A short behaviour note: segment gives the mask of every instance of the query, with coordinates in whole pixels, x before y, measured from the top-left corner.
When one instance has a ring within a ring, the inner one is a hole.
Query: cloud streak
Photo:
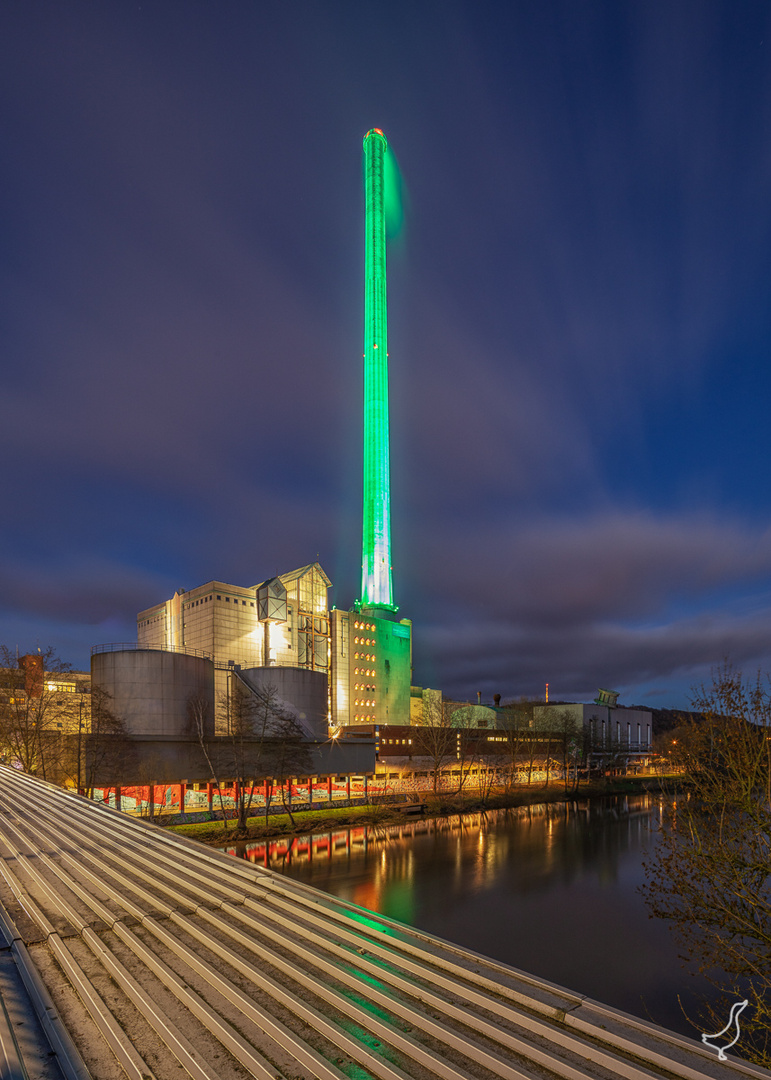
[[[771,597],[771,533],[741,522],[717,521],[703,517],[657,518],[647,513],[612,513],[556,522],[548,519],[519,528],[508,523],[467,528],[464,534],[448,536],[422,552],[420,580],[428,593],[425,607],[441,610],[441,622],[432,621],[424,648],[443,659],[436,675],[459,695],[469,685],[506,695],[541,693],[547,680],[563,694],[586,695],[599,684],[630,688],[673,679],[680,689],[727,655],[739,663],[760,663],[767,653]],[[451,604],[447,603],[446,580],[453,570],[456,574]]]

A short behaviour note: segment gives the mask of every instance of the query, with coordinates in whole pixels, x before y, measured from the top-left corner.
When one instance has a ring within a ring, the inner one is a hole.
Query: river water
[[[644,851],[654,842],[658,795],[581,800],[570,804],[546,804],[431,820],[409,821],[390,827],[358,827],[302,837],[239,845],[231,851],[341,898],[399,920],[673,1030],[699,1038],[698,1031],[683,1015],[681,1000],[690,1016],[697,1016],[696,995],[710,992],[707,983],[683,969],[673,935],[665,921],[649,918],[638,888],[644,883]]]

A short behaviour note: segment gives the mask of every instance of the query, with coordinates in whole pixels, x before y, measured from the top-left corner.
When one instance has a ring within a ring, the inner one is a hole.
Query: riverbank
[[[356,825],[381,825],[405,820],[404,803],[380,804],[296,812],[291,817],[283,810],[270,814],[266,825],[263,813],[249,818],[246,830],[238,830],[233,819],[227,822],[227,830],[221,820],[162,826],[171,831],[206,844],[219,846],[234,840],[257,840],[268,837],[303,835]],[[532,804],[572,802],[609,795],[625,795],[670,790],[682,777],[639,776],[635,777],[620,777],[581,785],[580,790],[566,793],[562,783],[536,787],[520,787],[508,792],[493,792],[484,799],[477,793],[434,796],[432,792],[421,793],[422,814],[410,813],[409,818],[445,817],[466,812],[511,808]]]

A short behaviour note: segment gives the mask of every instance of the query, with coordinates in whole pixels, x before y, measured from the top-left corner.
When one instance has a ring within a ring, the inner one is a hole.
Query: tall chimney
[[[394,612],[391,560],[388,364],[386,287],[385,160],[387,142],[381,129],[371,129],[364,138],[365,194],[365,309],[364,332],[364,422],[362,563],[361,601],[364,608],[378,608]]]

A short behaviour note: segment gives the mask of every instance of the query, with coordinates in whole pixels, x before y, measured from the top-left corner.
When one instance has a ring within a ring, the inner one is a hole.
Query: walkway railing
[[[109,643],[92,646],[91,652],[92,656],[96,654],[129,651],[155,651],[176,653],[212,659],[212,655],[208,652],[191,648],[186,646],[165,646],[132,642],[128,643]]]

